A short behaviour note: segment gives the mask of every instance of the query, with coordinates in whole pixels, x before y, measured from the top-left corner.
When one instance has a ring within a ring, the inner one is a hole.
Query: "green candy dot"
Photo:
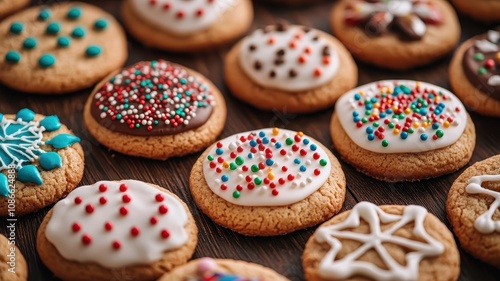
[[[438,137],[439,138],[443,137],[444,136],[444,132],[442,130],[438,130],[437,129],[436,134]]]
[[[99,30],[103,30],[107,28],[108,23],[107,20],[103,19],[99,19],[94,22],[94,28]]]
[[[24,27],[22,23],[20,22],[13,22],[10,26],[9,31],[14,34],[20,34],[23,30]]]
[[[60,36],[57,40],[57,45],[60,47],[67,47],[71,44],[71,40],[70,37],[66,36]]]
[[[48,34],[55,35],[59,33],[61,28],[60,24],[57,22],[52,22],[48,24],[46,28],[46,33]]]
[[[85,36],[85,29],[83,27],[79,26],[73,29],[72,34],[71,32],[72,37],[77,38],[81,38]]]
[[[293,144],[293,140],[291,138],[287,138],[285,142],[286,142],[287,145],[292,145]]]
[[[233,197],[237,199],[238,198],[240,197],[240,192],[238,191],[234,191],[232,195]]]
[[[364,116],[361,120],[362,123],[367,123],[368,121],[369,120],[365,117]]]
[[[180,81],[181,84],[184,85],[188,82],[187,81],[185,78],[181,78]]]
[[[481,66],[478,70],[479,75],[480,74],[484,74],[482,75],[487,74],[487,72],[486,68],[482,67]]]
[[[254,182],[257,186],[258,185],[262,184],[262,179],[260,177],[256,177],[254,180]]]
[[[323,159],[322,158],[319,162],[320,165],[322,166],[326,166],[327,164],[327,160]]]
[[[46,8],[45,8],[41,10],[40,11],[38,15],[38,20],[44,21],[50,18],[51,14],[50,10]]]
[[[392,122],[388,124],[388,127],[392,129],[393,128],[395,127],[394,122],[393,124]]]
[[[76,19],[80,18],[82,12],[81,11],[80,7],[74,6],[76,7],[73,7],[68,11],[67,16],[68,19]]]
[[[244,159],[240,156],[236,157],[235,161],[237,165],[242,165],[244,163]]]
[[[210,161],[213,161],[214,159],[215,158],[211,155],[208,155],[207,159]]]
[[[18,63],[21,59],[21,54],[19,52],[10,50],[12,51],[8,51],[5,56],[5,60],[10,63]]]
[[[251,166],[251,171],[254,172],[258,172],[259,171],[259,167],[255,164]]]
[[[474,60],[479,61],[485,60],[484,59],[484,55],[481,53],[475,53],[473,56]]]
[[[378,127],[381,125],[377,122],[375,122],[374,121],[373,126],[377,128]]]
[[[237,165],[234,163],[230,163],[230,167],[229,165],[230,169],[231,170],[236,170],[237,169]]]
[[[38,62],[39,66],[44,67],[42,68],[47,68],[52,66],[55,64],[56,60],[55,56],[51,54],[47,53],[48,54],[44,54],[39,58]]]
[[[95,57],[100,55],[101,51],[101,47],[96,45],[92,45],[88,47],[85,52],[88,57]]]
[[[32,37],[28,37],[28,39],[27,37],[23,43],[23,47],[26,49],[31,49],[35,48],[37,44],[37,40],[36,39]]]
[[[414,132],[413,128],[408,128],[408,133],[413,134],[411,133],[415,133]]]
[[[389,143],[387,140],[383,140],[382,142],[382,146],[385,147],[386,147],[390,144]]]

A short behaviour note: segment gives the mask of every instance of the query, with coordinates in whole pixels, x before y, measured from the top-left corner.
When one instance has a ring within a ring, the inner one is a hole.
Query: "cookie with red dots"
[[[8,231],[13,235],[8,237],[11,239],[9,239],[1,234],[0,235],[0,280],[20,281],[24,281],[28,280],[28,267],[25,259],[18,247],[15,246],[15,223],[11,223],[7,222],[6,226]]]
[[[463,0],[449,0],[456,8],[460,12],[476,20],[484,22],[492,22],[500,20],[500,2],[496,1],[488,0],[477,0],[473,1]]]
[[[29,4],[30,0],[0,0],[0,18],[2,18],[23,8]]]
[[[203,281],[207,280],[214,281],[265,281],[269,280],[278,281],[285,281],[289,280],[271,269],[257,264],[236,260],[222,259],[204,258],[193,260],[186,264],[178,267],[161,277],[158,281],[183,281],[187,280],[192,281]]]
[[[0,82],[14,89],[31,93],[44,94],[61,94],[90,87],[123,65],[127,56],[127,44],[125,34],[118,22],[109,14],[99,8],[88,4],[77,2],[73,2],[44,6],[36,6],[11,16],[0,24]]]
[[[327,220],[340,210],[344,201],[346,182],[344,174],[338,161],[329,150],[317,141],[301,132],[275,128],[267,128],[253,131],[239,133],[221,140],[206,150],[193,166],[190,177],[190,187],[192,195],[199,208],[217,224],[242,234],[252,236],[264,236],[281,235],[312,226]]]
[[[399,70],[405,70],[428,64],[452,51],[460,38],[460,26],[455,12],[447,1],[439,0],[410,0],[406,1],[392,0],[342,0],[334,6],[331,16],[331,21],[333,32],[355,57],[362,61],[384,68]]]
[[[467,106],[472,110],[480,114],[497,117],[500,117],[500,73],[499,69],[500,61],[500,32],[498,30],[491,30],[484,34],[479,35],[464,42],[456,51],[449,67],[449,74],[450,84],[456,94],[463,102]]]
[[[192,255],[197,243],[197,228],[193,218],[186,205],[175,195],[158,186],[134,180],[124,180],[120,181],[101,181],[91,185],[77,188],[53,207],[45,217],[38,231],[37,240],[37,250],[44,264],[59,278],[65,280],[108,280],[119,279],[142,280],[155,280],[165,273],[186,262]]]
[[[225,79],[231,92],[238,98],[256,107],[267,110],[276,110],[295,113],[303,113],[316,111],[332,106],[339,96],[356,85],[357,81],[357,67],[349,53],[338,40],[325,33],[305,26],[291,25],[282,22],[275,25],[256,30],[232,48],[226,57],[225,64]]]
[[[229,43],[245,33],[251,25],[253,17],[253,7],[250,0],[194,0],[190,1],[178,0],[125,0],[121,10],[123,22],[130,34],[145,45],[156,48],[179,52],[190,52],[201,51]]]
[[[102,144],[114,150],[129,155],[164,160],[170,157],[184,155],[202,150],[212,143],[221,132],[224,126],[226,118],[226,108],[223,96],[215,86],[207,79],[197,72],[176,64],[162,60],[140,62],[124,69],[103,80],[94,90],[88,99],[84,111],[84,121],[90,133]]]
[[[350,163],[360,171],[374,178],[389,182],[406,181],[413,181],[430,178],[453,172],[466,165],[470,159],[475,146],[476,137],[474,124],[459,99],[446,89],[428,83],[405,80],[385,80],[364,85],[347,92],[336,103],[330,126],[333,145],[345,161]]]

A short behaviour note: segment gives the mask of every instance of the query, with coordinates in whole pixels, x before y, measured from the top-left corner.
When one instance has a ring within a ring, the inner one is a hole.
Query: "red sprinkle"
[[[80,224],[75,222],[72,226],[72,228],[73,232],[77,232],[81,229],[81,225]]]
[[[161,236],[164,240],[165,239],[169,238],[170,234],[167,230],[163,229],[161,232]]]
[[[105,184],[101,184],[99,187],[99,191],[101,192],[105,192],[107,190],[107,186]]]
[[[105,230],[110,231],[114,228],[113,227],[112,223],[108,221],[109,222],[106,222],[104,226]]]
[[[140,231],[138,227],[134,226],[135,227],[132,227],[130,231],[131,235],[135,237],[139,235],[140,233]]]
[[[122,206],[119,211],[122,216],[126,216],[128,214],[128,210],[127,207],[123,206]]]
[[[75,204],[77,204],[77,205],[81,203],[82,201],[81,197],[76,197],[74,200]]]
[[[122,201],[125,203],[129,203],[131,201],[131,197],[127,194],[124,194],[122,197]]]
[[[92,239],[90,235],[86,234],[82,236],[82,240],[81,238],[83,244],[86,245],[90,245],[92,241]]]
[[[91,213],[93,213],[94,209],[95,209],[93,205],[91,204],[87,204],[85,208],[86,212],[90,214]]]
[[[162,214],[166,214],[168,211],[168,207],[165,205],[161,205],[159,208],[159,213]]]
[[[103,205],[107,203],[107,199],[104,197],[100,197],[99,201],[101,205]]]
[[[155,199],[157,202],[161,202],[164,201],[164,196],[161,194],[157,194],[155,197]]]
[[[127,191],[128,188],[126,184],[121,184],[119,188],[120,192],[124,192]]]
[[[116,250],[120,249],[121,247],[121,243],[119,241],[115,240],[112,244],[112,247]]]
[[[158,220],[155,216],[152,216],[150,219],[150,224],[154,225],[157,224]]]

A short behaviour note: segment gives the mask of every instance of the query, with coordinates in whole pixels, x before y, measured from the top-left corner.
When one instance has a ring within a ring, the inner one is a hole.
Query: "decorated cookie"
[[[341,213],[320,226],[307,242],[302,259],[306,280],[353,280],[357,277],[369,280],[434,280],[438,281],[457,280],[460,270],[460,264],[459,253],[452,234],[442,222],[423,207],[414,205],[402,206],[393,205],[377,206],[368,202],[359,202],[352,210]]]
[[[475,145],[475,127],[460,100],[450,92],[440,87],[428,83],[403,80],[385,80],[364,85],[348,92],[337,101],[330,127],[334,146],[344,159],[365,174],[384,181],[411,181],[435,177],[452,172],[466,165],[470,159]]]
[[[271,269],[265,267],[260,265],[236,260],[223,259],[201,258],[192,261],[182,266],[176,268],[159,279],[159,281],[272,281],[285,281],[289,279],[282,276]]]
[[[3,21],[0,26],[0,81],[11,88],[32,93],[49,94],[61,94],[89,87],[123,65],[127,56],[127,45],[125,35],[117,21],[110,15],[98,8],[84,3],[72,2],[48,6],[31,8],[17,14]]]
[[[455,12],[447,1],[439,0],[342,0],[334,7],[331,18],[333,31],[342,43],[344,43],[354,56],[363,61],[385,68],[404,70],[431,63],[451,51],[460,38],[460,27]]]
[[[250,0],[194,0],[190,1],[180,0],[125,0],[122,7],[122,18],[126,27],[130,33],[145,45],[161,49],[182,52],[188,52],[201,51],[228,43],[239,37],[250,27],[253,16],[253,8]]]
[[[500,20],[500,2],[493,0],[476,0],[472,1],[468,0],[449,0],[456,8],[459,12],[469,16],[479,21],[487,22],[491,22]]]
[[[0,0],[0,18],[2,18],[8,15],[17,11],[18,10],[23,8],[29,4],[30,0]]]
[[[339,163],[329,150],[312,138],[300,132],[274,128],[270,128],[240,133],[221,140],[206,150],[193,166],[190,178],[190,185],[192,196],[200,209],[218,224],[245,235],[267,236],[284,234],[321,223],[338,212],[342,206],[345,196],[345,178]]]
[[[28,280],[28,267],[25,259],[19,249],[15,245],[15,236],[13,239],[9,239],[4,236],[0,233],[0,280],[19,281],[24,281]],[[15,223],[11,224],[8,220],[6,223],[6,229],[12,233],[15,233]],[[14,229],[11,229],[13,225]]]
[[[500,156],[498,155],[476,163],[467,169],[456,180],[453,184],[449,192],[446,204],[446,209],[448,217],[454,232],[458,238],[462,247],[470,253],[481,260],[497,267],[500,267],[500,261],[498,258],[500,254],[500,160]]]
[[[470,39],[463,43],[456,52],[449,67],[450,83],[456,94],[470,109],[485,115],[500,117],[500,73],[499,69],[500,63],[500,32],[496,30],[491,30],[486,33]]]
[[[226,109],[224,100],[218,89],[207,79],[197,72],[170,62],[160,60],[136,63],[105,79],[97,86],[89,97],[84,112],[84,121],[90,133],[102,144],[119,152],[130,155],[156,159],[166,159],[173,156],[180,156],[199,151],[203,149],[213,142],[223,129],[226,117]]]
[[[261,109],[291,112],[312,112],[332,106],[339,96],[356,85],[357,81],[357,68],[352,58],[345,48],[336,39],[325,33],[308,27],[280,23],[255,31],[240,42],[227,55],[225,63],[225,79],[233,94],[240,99]]]
[[[20,110],[16,115],[4,115],[0,112],[0,216],[7,216],[11,217],[25,214],[36,211],[59,200],[72,190],[82,179],[84,167],[84,158],[82,149],[79,143],[80,139],[72,134],[66,126],[62,125],[56,115],[46,116],[37,114],[29,109],[25,108]]]
[[[134,180],[124,180],[120,181],[101,181],[89,186],[83,186],[73,191],[64,199],[57,203],[46,216],[39,229],[37,240],[37,250],[44,264],[58,277],[64,280],[110,280],[127,278],[131,280],[155,280],[178,265],[184,264],[192,255],[197,243],[197,228],[193,218],[186,205],[175,195],[158,186]]]

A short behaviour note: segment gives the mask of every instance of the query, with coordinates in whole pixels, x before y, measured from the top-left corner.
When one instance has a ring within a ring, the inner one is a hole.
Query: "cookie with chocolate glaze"
[[[493,0],[476,0],[472,1],[468,0],[449,0],[456,8],[460,12],[471,17],[476,20],[484,22],[491,22],[500,20],[500,2]]]
[[[449,67],[449,74],[450,84],[456,94],[463,102],[466,106],[480,114],[491,116],[500,117],[500,72],[498,67],[500,66],[500,32],[497,30],[491,30],[486,33],[476,36],[464,42],[456,51]]]
[[[269,110],[276,110],[294,113],[304,113],[317,111],[332,106],[340,95],[355,86],[357,82],[357,68],[351,56],[342,44],[330,35],[318,30],[303,26],[291,25],[282,22],[255,31],[233,47],[226,57],[225,64],[225,79],[231,92],[238,98],[258,108]]]
[[[164,160],[173,156],[181,156],[201,150],[213,142],[223,129],[226,118],[226,107],[223,97],[219,91],[209,80],[198,73],[185,67],[162,60],[139,62],[118,72],[103,80],[94,90],[87,100],[84,111],[84,122],[90,133],[102,144],[121,153],[129,155]]]
[[[334,6],[331,17],[332,28],[336,36],[350,50],[354,57],[365,62],[384,68],[404,70],[428,64],[450,52],[458,41],[460,36],[460,28],[456,14],[450,4],[442,0],[426,0],[422,1],[416,0],[403,1],[391,0],[386,1],[378,0],[374,1],[364,0],[343,0]]]
[[[29,4],[30,0],[0,0],[0,18],[2,18],[21,9]]]
[[[252,23],[253,15],[253,8],[251,0],[219,0],[215,1],[197,0],[193,1],[173,0],[125,0],[122,6],[122,18],[125,26],[131,35],[145,45],[156,48],[179,52],[190,52],[201,51],[226,44],[234,40],[246,32]]]

